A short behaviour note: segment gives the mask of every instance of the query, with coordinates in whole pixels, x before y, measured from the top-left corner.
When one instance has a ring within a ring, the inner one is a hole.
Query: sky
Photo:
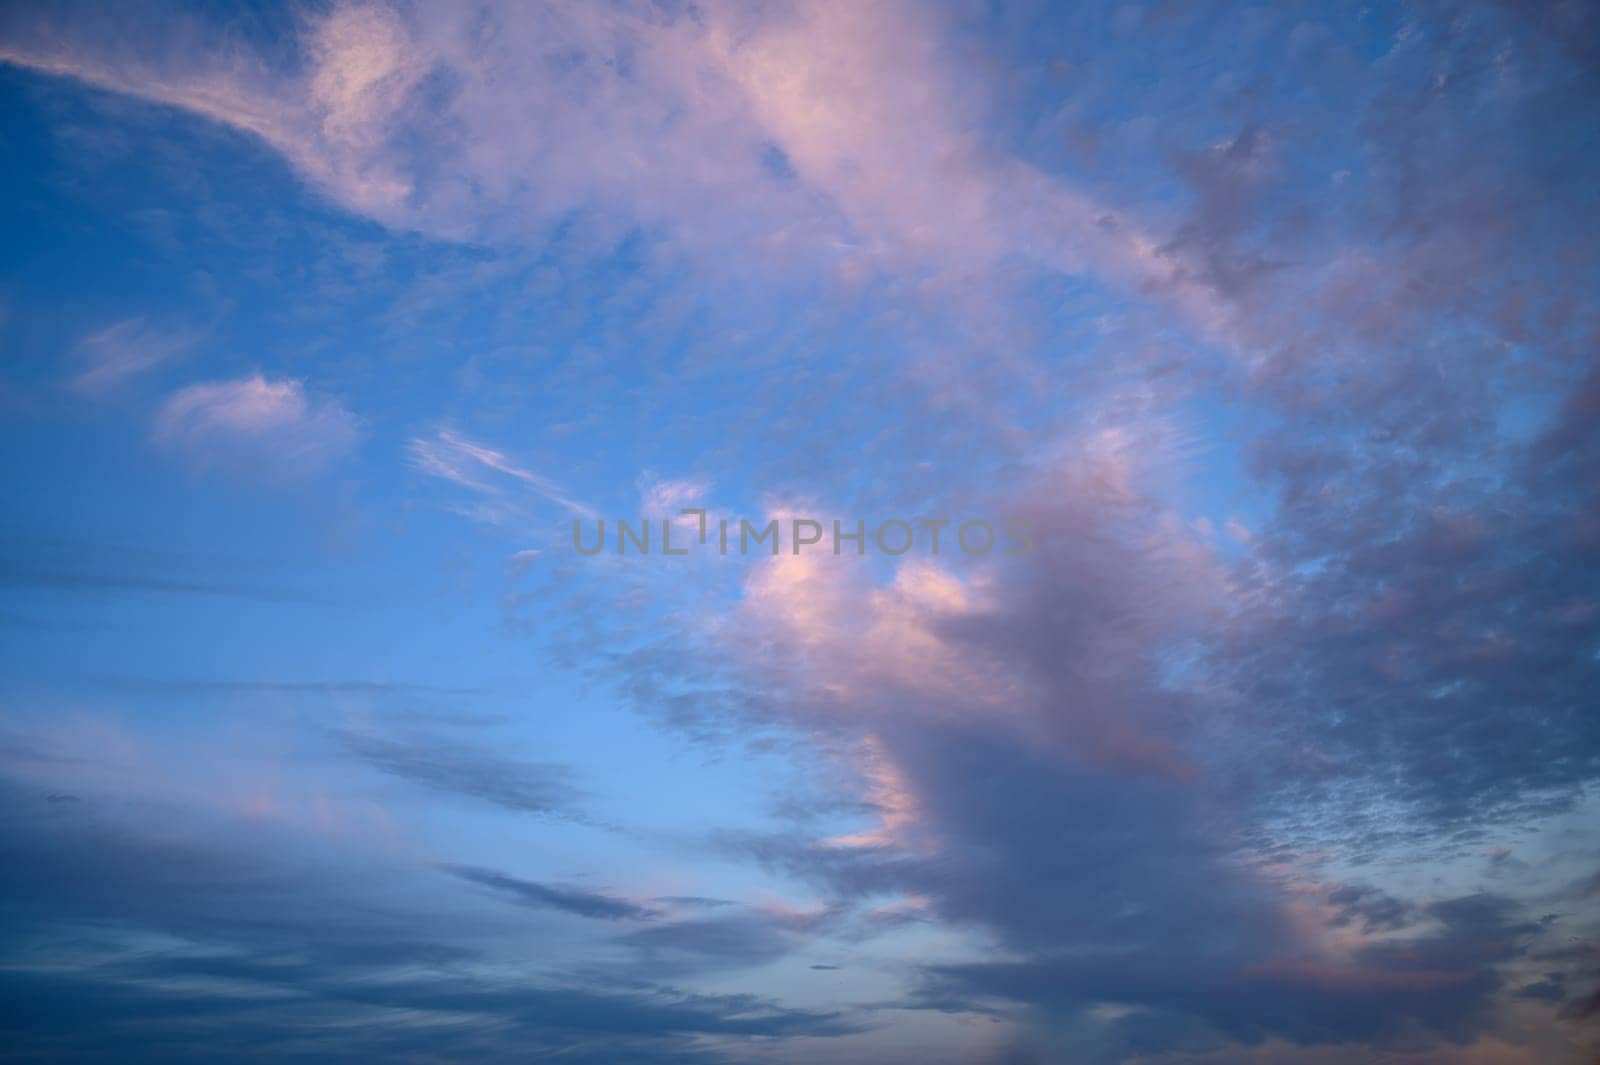
[[[1600,1050],[1600,8],[1582,0],[1273,3],[765,0],[143,3],[0,3],[0,1058],[44,1062],[992,1063],[996,1065],[1589,1065]],[[719,531],[775,522],[779,549],[717,550]],[[999,533],[990,551],[955,540],[969,521]],[[648,520],[654,551],[616,542]]]

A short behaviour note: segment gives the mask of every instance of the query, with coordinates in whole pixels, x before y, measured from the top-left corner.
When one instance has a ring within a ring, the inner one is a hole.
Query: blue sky
[[[19,1061],[1129,1062],[1141,1065],[1525,1065],[1593,1061],[1600,1004],[1600,717],[1600,269],[1596,9],[1584,3],[1190,4],[624,2],[411,4],[338,2],[280,5],[38,3],[0,8],[0,484],[0,848],[4,854],[0,1027]],[[572,525],[670,518],[689,506],[717,521],[1023,521],[1032,552],[792,553],[741,557],[578,554]]]

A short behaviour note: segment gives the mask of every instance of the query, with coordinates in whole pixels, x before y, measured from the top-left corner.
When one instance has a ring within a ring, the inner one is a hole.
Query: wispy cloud
[[[261,560],[194,554],[181,551],[158,550],[86,539],[40,540],[28,538],[0,537],[0,586],[86,595],[90,597],[152,594],[207,597],[279,603],[332,604],[335,598],[297,586],[300,582],[260,582]]]
[[[71,379],[70,386],[82,395],[102,396],[136,377],[187,357],[204,334],[196,328],[174,328],[158,326],[142,316],[124,320],[89,335],[78,343],[72,355],[80,367]]]
[[[0,59],[187,110],[259,137],[341,205],[391,226],[462,240],[539,242],[572,211],[596,210],[669,231],[709,269],[806,262],[860,281],[911,270],[932,273],[933,284],[908,288],[907,297],[960,306],[965,314],[989,317],[966,280],[1013,255],[1158,295],[1206,329],[1221,329],[1228,310],[1178,253],[1125,212],[1020,159],[987,149],[973,129],[976,113],[962,101],[973,89],[943,61],[950,28],[934,8],[899,2],[864,5],[830,2],[764,12],[713,2],[690,16],[608,5],[526,5],[495,2],[427,10],[349,3],[303,21],[300,68],[286,72],[234,47],[195,47],[215,30],[186,23],[185,50],[156,47],[136,53],[57,24],[48,13],[16,20]],[[441,78],[453,84],[448,122],[428,113],[420,97]],[[776,147],[796,180],[777,180],[763,159]],[[513,101],[576,99],[589,105],[528,110]],[[453,161],[448,176],[428,162],[443,154]]]
[[[593,509],[571,497],[564,488],[551,479],[520,466],[501,451],[473,441],[455,430],[442,429],[432,437],[414,437],[409,446],[412,466],[419,471],[452,483],[493,501],[501,501],[507,505],[507,511],[491,509],[480,512],[491,517],[514,509],[517,502],[506,491],[508,481],[580,517],[593,518],[598,516]]]
[[[191,385],[169,396],[156,416],[153,440],[179,452],[198,466],[238,465],[289,476],[305,474],[324,467],[352,450],[360,436],[358,419],[333,399],[311,395],[298,379],[270,379],[258,374],[245,378]]]
[[[471,882],[489,888],[519,904],[537,909],[548,908],[584,917],[605,920],[650,920],[660,915],[659,910],[614,896],[565,885],[554,885],[515,877],[491,870],[464,866],[447,866],[446,871]]]
[[[517,760],[488,748],[437,737],[393,737],[345,729],[336,735],[349,752],[381,771],[437,790],[484,801],[516,812],[569,815],[574,813],[581,793],[573,781],[573,769],[563,764]]]
[[[711,487],[709,479],[698,477],[665,479],[648,470],[638,480],[641,498],[641,512],[645,517],[655,518],[666,517],[678,519],[681,509],[703,503]]]
[[[96,88],[175,107],[259,138],[320,188],[353,209],[393,223],[404,223],[403,205],[411,186],[372,155],[382,128],[394,115],[405,92],[423,73],[396,16],[380,4],[346,5],[305,22],[309,72],[304,78],[290,76],[225,41],[209,26],[171,11],[158,44],[146,35],[148,27],[135,25],[118,13],[75,34],[70,9],[9,12],[0,37],[0,61],[58,76],[75,78]],[[129,44],[143,39],[145,48]]]

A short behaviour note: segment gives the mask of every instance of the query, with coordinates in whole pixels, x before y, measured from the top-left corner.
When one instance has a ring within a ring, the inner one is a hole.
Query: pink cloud
[[[392,227],[487,243],[536,242],[574,209],[599,207],[671,233],[712,270],[799,261],[827,266],[842,284],[913,268],[929,278],[915,293],[998,327],[975,278],[1013,255],[1155,293],[1210,331],[1222,331],[1229,312],[1140,223],[1061,180],[989,146],[975,132],[984,113],[980,87],[953,74],[945,26],[931,8],[907,3],[858,4],[828,0],[776,12],[713,1],[687,19],[616,5],[435,5],[341,4],[303,23],[300,66],[286,69],[208,40],[214,31],[179,19],[150,47],[131,49],[132,27],[54,25],[46,14],[17,21],[0,47],[0,60],[185,110],[258,137],[336,203]],[[791,163],[796,181],[777,181],[760,160],[774,146]],[[450,92],[421,99],[423,86],[443,80]]]
[[[319,469],[349,452],[359,440],[358,420],[335,400],[308,394],[302,382],[294,379],[272,380],[258,374],[243,378],[191,385],[171,395],[157,414],[152,437],[159,443],[180,452],[200,466],[236,465],[282,475],[300,475]]]

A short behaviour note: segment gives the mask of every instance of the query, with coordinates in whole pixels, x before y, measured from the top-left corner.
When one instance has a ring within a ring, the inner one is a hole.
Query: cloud
[[[191,385],[169,396],[157,415],[152,436],[157,443],[181,453],[198,467],[235,466],[281,476],[300,476],[327,466],[353,449],[360,437],[358,420],[334,400],[308,394],[301,381],[293,379],[269,379],[257,374],[250,377]]]
[[[1338,911],[1329,923],[1335,928],[1359,922],[1363,933],[1383,930],[1392,931],[1407,927],[1415,920],[1415,907],[1374,887],[1358,885],[1342,885],[1329,893],[1328,902]]]
[[[319,696],[363,695],[377,696],[467,696],[483,694],[483,689],[457,688],[393,681],[343,680],[313,681],[204,679],[196,678],[158,678],[125,676],[109,678],[110,684],[125,690],[152,693],[201,696],[239,694],[273,694]]]
[[[0,889],[8,920],[0,929],[0,948],[7,956],[0,1022],[10,1044],[92,1061],[205,1061],[224,1047],[235,1060],[265,1062],[296,1054],[334,1059],[436,1052],[450,1058],[517,1061],[533,1050],[583,1061],[741,1061],[733,1047],[752,1037],[830,1037],[856,1030],[839,1012],[790,1009],[759,995],[697,993],[639,979],[642,970],[607,977],[535,972],[508,924],[440,887],[458,883],[434,876],[435,863],[363,831],[329,837],[310,822],[266,817],[252,808],[233,808],[186,775],[193,763],[161,743],[141,751],[128,735],[79,722],[24,743],[8,737],[0,763],[0,853],[19,864]],[[620,900],[557,889],[552,904],[596,917]],[[446,787],[461,779],[460,758],[443,758],[449,770],[420,769],[425,781]],[[272,766],[230,756],[225,774],[230,781]],[[507,783],[487,790],[521,801],[527,788]],[[417,763],[384,749],[380,757],[410,773]]]
[[[517,464],[503,452],[476,442],[454,430],[442,429],[430,438],[416,437],[409,444],[411,463],[415,469],[469,490],[479,496],[483,502],[471,510],[472,515],[496,524],[518,519],[525,513],[520,500],[507,491],[507,482],[557,505],[576,517],[595,519],[597,515],[593,509],[570,497],[563,488],[550,479]]]
[[[1251,596],[1261,560],[1231,564],[1159,498],[1166,455],[1159,435],[1109,432],[1065,445],[1004,508],[1029,521],[1037,547],[1031,555],[963,567],[932,558],[904,561],[886,577],[827,555],[763,559],[748,570],[741,604],[698,647],[713,689],[733,680],[744,696],[707,705],[730,707],[740,728],[790,727],[831,762],[871,815],[868,826],[841,834],[727,834],[723,845],[853,905],[889,897],[920,899],[918,914],[942,926],[981,927],[1012,960],[930,965],[925,1000],[931,1007],[979,1012],[1009,1003],[1038,1011],[1044,1026],[1072,1026],[1079,1060],[1115,1060],[1184,1039],[1204,1046],[1277,1039],[1334,1046],[1399,1046],[1416,1031],[1452,1044],[1492,1032],[1491,1005],[1543,927],[1510,899],[1482,895],[1423,902],[1360,885],[1316,884],[1268,856],[1303,838],[1258,815],[1295,800],[1264,767],[1297,772],[1278,731],[1309,723],[1297,705],[1268,728],[1212,679],[1203,651],[1274,601]],[[1340,762],[1340,779],[1361,779],[1428,753],[1423,744]],[[1383,836],[1359,821],[1344,821],[1359,845],[1380,846]],[[632,678],[643,706],[654,706],[658,674]],[[1461,564],[1438,542],[1428,552],[1444,566]],[[1517,788],[1515,764],[1502,766],[1498,786]],[[1123,1020],[1094,1011],[1107,1002],[1128,1011]]]
[[[652,900],[665,905],[683,907],[720,908],[735,905],[732,900],[701,896],[662,896]]]
[[[675,615],[657,642],[632,645],[609,586],[587,589],[596,617],[561,619],[577,659],[660,720],[792,750],[832,796],[798,829],[719,836],[727,851],[823,892],[826,919],[732,909],[623,932],[635,976],[756,966],[785,958],[845,911],[916,916],[960,958],[921,952],[925,1008],[1024,1017],[1041,1061],[1214,1060],[1347,1061],[1535,1060],[1523,1029],[1593,1012],[1580,958],[1546,959],[1549,929],[1528,903],[1449,884],[1462,851],[1479,877],[1484,837],[1572,807],[1596,777],[1600,544],[1600,373],[1593,364],[1597,246],[1590,230],[1594,87],[1574,7],[1444,2],[1397,11],[1252,10],[1207,26],[1204,11],[1074,6],[1049,19],[894,3],[418,6],[339,4],[307,14],[281,56],[187,16],[162,22],[162,40],[33,7],[6,12],[3,54],[11,63],[175,107],[258,137],[335,203],[385,225],[493,248],[650,248],[643,270],[688,275],[672,296],[791,274],[813,304],[867,292],[875,310],[833,333],[811,321],[782,336],[816,365],[759,369],[767,399],[796,425],[789,465],[808,486],[967,506],[980,487],[1039,530],[1034,557],[973,564],[921,559],[885,570],[787,556],[743,570],[735,605],[713,620]],[[354,980],[330,982],[347,1008],[481,1011],[515,1036],[534,1014],[538,1052],[702,1053],[703,1044],[566,1044],[545,1025],[552,1009],[672,1033],[828,1034],[839,1018],[655,992],[573,998],[457,980],[455,997],[417,983],[381,1003],[352,996]],[[346,749],[391,776],[517,812],[571,809],[567,774],[479,748],[350,732]],[[475,519],[522,523],[544,506],[593,517],[565,487],[514,456],[447,428],[411,441],[412,467],[465,493]],[[296,383],[259,382],[257,398],[205,394],[181,412],[172,445],[222,453],[226,442],[286,435],[246,412],[317,403]],[[524,904],[622,921],[633,902],[473,868],[472,881]],[[1203,468],[1170,406],[1191,401],[1218,414],[1221,458]],[[858,357],[814,357],[841,336],[908,353],[865,373]],[[646,483],[647,508],[703,495],[708,479]],[[1191,536],[1195,493],[1220,506],[1202,525],[1229,538]],[[485,1046],[458,1035],[439,1056],[485,1058]],[[597,379],[621,357],[609,348],[576,366]],[[209,868],[180,852],[136,869]],[[985,418],[1003,445],[966,447]]]
[[[555,987],[463,978],[439,972],[407,973],[403,954],[387,965],[350,966],[330,973],[297,965],[264,951],[218,962],[171,955],[134,962],[51,972],[7,972],[5,1027],[31,1043],[68,1048],[77,1061],[205,1061],[223,1048],[233,1060],[266,1062],[309,1051],[328,1058],[369,1059],[424,1052],[455,1060],[512,1060],[532,1054],[561,1056],[578,1063],[717,1063],[742,1060],[723,1050],[759,1038],[840,1036],[855,1029],[837,1013],[786,1009],[751,995],[689,993],[668,988]],[[87,1027],[57,1007],[65,1000],[94,1004],[97,1023]],[[352,1023],[330,1026],[316,1020],[334,1010]],[[427,966],[427,954],[411,961]]]
[[[0,582],[14,587],[94,594],[129,592],[211,596],[271,602],[305,603],[320,601],[300,593],[252,585],[104,571],[42,569],[8,563],[0,566]]]
[[[304,45],[310,61],[305,79],[291,76],[260,57],[225,42],[218,29],[169,9],[158,42],[119,14],[94,23],[75,18],[71,4],[7,17],[0,38],[0,60],[52,75],[75,78],[91,86],[177,108],[260,139],[310,180],[354,210],[399,223],[410,188],[404,179],[371,155],[375,133],[396,118],[397,103],[420,75],[394,14],[381,5],[345,5],[307,23]],[[129,46],[139,38],[156,47]]]
[[[232,572],[239,569],[259,570],[259,565],[243,559],[228,559],[78,540],[7,538],[0,542],[0,585],[96,597],[148,594],[234,599],[273,603],[327,603],[326,597],[298,588],[237,579]]]
[[[568,886],[556,886],[514,877],[491,870],[459,866],[448,866],[445,870],[461,878],[491,889],[519,904],[533,908],[548,908],[584,917],[605,920],[650,920],[660,915],[658,910],[612,896]]]
[[[1504,981],[1494,966],[1520,956],[1541,925],[1517,918],[1517,905],[1501,897],[1478,895],[1445,900],[1428,907],[1435,928],[1420,936],[1371,942],[1343,963],[1281,960],[1201,981],[1158,953],[1106,967],[1069,957],[1046,961],[981,963],[931,968],[928,993],[936,1003],[964,994],[1082,1009],[1097,1001],[1136,1007],[1116,1021],[1132,1051],[1153,1049],[1183,1033],[1195,1039],[1194,1018],[1202,1020],[1213,1036],[1250,1047],[1273,1037],[1297,1044],[1344,1046],[1332,1060],[1353,1060],[1376,1049],[1404,1049],[1418,1030],[1431,1031],[1456,1046],[1473,1042],[1493,1026],[1488,1002]]]
[[[520,761],[480,747],[436,737],[399,738],[346,730],[335,734],[349,752],[379,770],[435,790],[483,801],[515,812],[572,815],[581,793],[573,782],[571,768],[561,764]]]
[[[670,517],[677,518],[683,508],[702,504],[710,489],[710,481],[702,478],[664,479],[648,471],[639,478],[641,501],[641,514],[648,518]]]
[[[716,2],[687,14],[644,8],[489,3],[434,9],[347,2],[302,20],[298,64],[275,63],[240,48],[215,25],[175,14],[163,41],[134,52],[110,34],[76,32],[52,9],[10,19],[0,60],[185,110],[257,137],[338,204],[390,226],[457,240],[539,245],[574,215],[595,228],[598,245],[612,245],[631,228],[664,231],[704,269],[729,276],[804,264],[846,285],[926,271],[931,283],[905,287],[905,297],[1003,330],[984,300],[995,292],[990,273],[1010,256],[1157,296],[1209,333],[1222,331],[1229,310],[1168,247],[1125,212],[984,141],[978,127],[990,102],[980,82],[954,76],[952,27],[927,8],[901,2],[862,6],[832,0],[789,10]]]
[[[1467,1045],[1406,1050],[1380,1050],[1362,1045],[1343,1047],[1304,1047],[1271,1039],[1255,1046],[1233,1046],[1210,1052],[1157,1052],[1131,1059],[1128,1065],[1532,1065],[1545,1060],[1540,1055],[1546,1048],[1536,1049],[1488,1036]]]
[[[647,972],[673,976],[753,967],[768,964],[795,952],[807,944],[811,937],[836,922],[838,915],[831,911],[795,911],[780,906],[747,908],[713,917],[660,922],[627,933],[620,941],[638,954],[634,965]]]
[[[102,396],[134,378],[186,357],[200,341],[202,334],[199,330],[166,328],[154,325],[147,318],[137,317],[121,321],[87,336],[77,344],[72,355],[81,368],[74,374],[70,383],[73,390],[88,396]]]

